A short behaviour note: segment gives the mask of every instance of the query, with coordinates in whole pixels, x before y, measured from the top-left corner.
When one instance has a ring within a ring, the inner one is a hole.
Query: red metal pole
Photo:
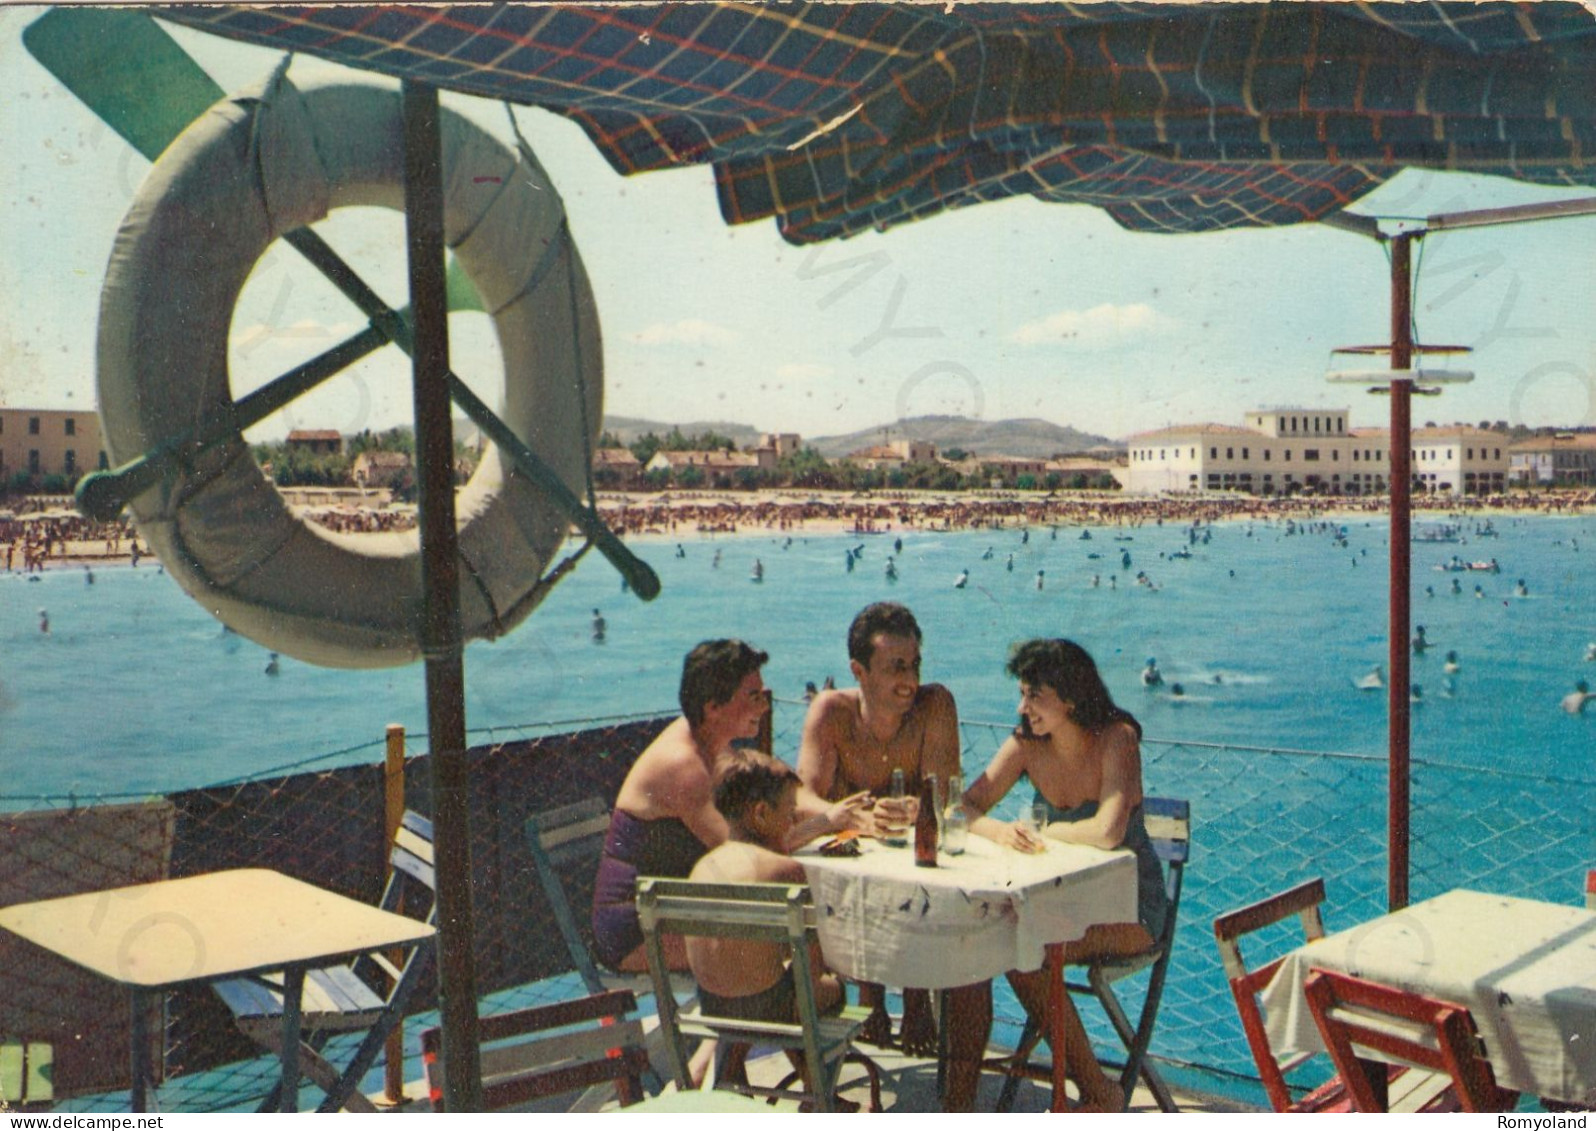
[[[1411,378],[1394,378],[1391,383],[1390,495],[1389,662],[1391,676],[1388,687],[1388,908],[1394,911],[1407,906],[1409,899],[1410,798],[1410,586],[1411,564],[1410,527],[1411,467]],[[1402,233],[1391,238],[1391,369],[1401,371],[1411,370],[1413,340],[1411,330],[1411,242],[1417,235]]]

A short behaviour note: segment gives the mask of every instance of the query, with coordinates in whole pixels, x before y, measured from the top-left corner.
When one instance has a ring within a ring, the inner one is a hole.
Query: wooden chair
[[[430,965],[433,951],[429,941],[402,948],[397,963],[382,953],[367,954],[347,964],[307,971],[303,985],[300,1060],[303,1072],[327,1093],[319,1111],[376,1111],[358,1088]],[[431,821],[406,810],[390,853],[388,879],[381,901],[381,909],[434,923],[437,914]],[[238,1028],[258,1044],[280,1053],[283,1005],[280,976],[232,978],[212,985],[233,1014]],[[331,1034],[364,1031],[365,1036],[342,1072],[320,1053]],[[274,1110],[280,1093],[280,1082],[263,1102],[261,1110]],[[377,989],[385,975],[388,986]]]
[[[1163,927],[1151,950],[1128,956],[1109,956],[1083,964],[1086,982],[1065,981],[1068,991],[1092,994],[1098,1001],[1125,1048],[1127,1054],[1119,1076],[1124,1106],[1128,1106],[1139,1078],[1145,1080],[1162,1112],[1179,1112],[1171,1091],[1147,1058],[1171,957],[1183,882],[1183,872],[1190,855],[1190,805],[1186,800],[1145,796],[1142,805],[1143,817],[1155,851],[1164,864],[1168,910]],[[1040,1020],[1028,1017],[1013,1057],[998,1063],[1009,1076],[998,1099],[999,1112],[1011,1108],[1021,1076],[1040,1076],[1042,1071],[1027,1064],[1042,1035]],[[1111,985],[1146,969],[1152,968],[1138,1021],[1133,1025]]]
[[[623,975],[601,970],[579,925],[566,892],[559,868],[575,860],[590,870],[597,867],[610,819],[610,810],[601,798],[595,796],[561,807],[535,813],[526,819],[524,832],[544,897],[575,970],[579,974],[589,994],[599,994],[611,989],[627,989],[646,993],[647,979],[641,975]]]
[[[641,1022],[631,1016],[638,1006],[632,992],[619,990],[483,1018],[479,1021],[483,1111],[505,1110],[537,1100],[613,1082],[623,1106],[637,1104],[643,1097],[642,1077],[650,1068]],[[420,1035],[425,1079],[434,1112],[445,1112],[443,1089],[442,1028],[426,1028]]]
[[[825,1113],[835,1110],[835,1092],[842,1063],[849,1058],[864,1065],[869,1079],[873,1108],[880,1108],[879,1075],[873,1062],[852,1052],[852,1045],[869,1014],[859,1006],[846,1006],[836,1015],[820,1016],[817,1010],[809,954],[815,938],[808,887],[800,884],[715,884],[644,877],[638,879],[638,907],[662,1030],[667,1035],[666,1050],[679,1089],[690,1088],[684,1038],[717,1038],[723,1045],[766,1045],[801,1053],[808,1090],[797,1094]],[[798,1023],[747,1021],[705,1015],[700,1007],[680,1009],[669,989],[662,939],[663,933],[736,938],[786,945],[790,953],[799,1017]],[[719,1082],[714,1085],[751,1095],[792,1096],[788,1091]]]
[[[1316,1054],[1302,1053],[1281,1064],[1269,1044],[1258,995],[1273,979],[1284,959],[1285,953],[1250,971],[1241,953],[1241,938],[1295,916],[1300,920],[1303,941],[1310,942],[1326,937],[1320,909],[1325,897],[1324,881],[1316,878],[1219,917],[1214,923],[1214,932],[1221,958],[1247,1041],[1272,1108],[1277,1112],[1328,1112],[1349,1110],[1349,1099],[1339,1077],[1328,1081],[1295,1100],[1285,1077]]]
[[[591,995],[617,989],[628,989],[640,998],[652,992],[653,984],[647,973],[621,973],[602,968],[593,956],[587,937],[571,905],[560,870],[575,861],[589,871],[596,870],[610,821],[610,808],[596,795],[574,803],[532,814],[525,822],[524,835],[536,869],[544,898],[575,970]],[[670,981],[678,998],[690,996],[696,989],[690,977],[676,972]]]
[[[1312,970],[1305,983],[1305,992],[1312,1015],[1350,1097],[1352,1110],[1365,1113],[1391,1111],[1383,1085],[1389,1080],[1386,1071],[1371,1072],[1355,1048],[1450,1077],[1451,1088],[1422,1110],[1462,1110],[1468,1112],[1500,1112],[1513,1110],[1519,1094],[1498,1087],[1489,1061],[1485,1059],[1473,1019],[1466,1007],[1327,970]]]

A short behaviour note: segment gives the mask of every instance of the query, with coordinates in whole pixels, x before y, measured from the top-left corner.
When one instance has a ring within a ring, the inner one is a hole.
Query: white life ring
[[[103,288],[98,338],[98,380],[102,425],[109,456],[118,465],[192,431],[231,405],[226,347],[234,304],[256,261],[277,237],[347,205],[403,206],[402,110],[399,92],[374,86],[338,85],[300,91],[281,79],[263,94],[224,100],[188,128],[157,161],[119,229]],[[129,503],[141,533],[184,589],[224,623],[270,648],[327,667],[380,667],[412,662],[421,652],[421,583],[418,533],[343,535],[308,524],[293,515],[237,433]],[[495,322],[506,376],[502,419],[579,495],[585,490],[585,457],[602,419],[602,364],[597,315],[585,272],[565,226],[562,202],[544,172],[456,113],[442,112],[445,237]],[[494,447],[457,498],[463,638],[493,638],[520,622],[544,594],[538,583],[569,529],[567,519]]]

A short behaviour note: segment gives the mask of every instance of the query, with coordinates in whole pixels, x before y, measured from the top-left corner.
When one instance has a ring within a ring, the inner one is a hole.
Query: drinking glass
[[[1050,806],[1044,801],[1038,800],[1033,803],[1031,810],[1030,829],[1039,836],[1044,836],[1046,827],[1050,822]]]

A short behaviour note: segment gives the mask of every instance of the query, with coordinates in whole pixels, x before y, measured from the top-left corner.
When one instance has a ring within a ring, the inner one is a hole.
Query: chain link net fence
[[[1146,791],[1192,802],[1193,838],[1173,961],[1153,1048],[1159,1057],[1245,1079],[1256,1075],[1211,941],[1214,917],[1317,874],[1327,881],[1326,922],[1331,931],[1372,918],[1385,910],[1385,762],[1381,757],[1145,739],[1142,745]],[[159,798],[0,797],[0,905],[241,867],[268,867],[371,904],[379,899],[385,870],[383,741],[379,739],[249,780],[224,783]],[[478,986],[485,1015],[583,993],[541,890],[522,831],[528,815],[595,795],[611,803],[630,764],[670,718],[663,714],[515,728],[474,737],[469,753]],[[1413,768],[1412,896],[1416,901],[1459,886],[1575,904],[1594,857],[1587,815],[1596,807],[1596,784],[1417,761]],[[53,1103],[126,1088],[130,1024],[125,991],[0,931],[0,1046],[49,1047],[52,1094],[2,1097],[6,1103]],[[275,1082],[276,1062],[238,1035],[221,1001],[202,988],[173,993],[153,1030],[164,1051],[161,1103],[166,1110],[220,1110],[252,1106]],[[430,814],[428,757],[412,735],[403,757],[406,806]],[[985,766],[1010,730],[1008,724],[961,723],[966,768]],[[575,861],[560,868],[565,890],[584,931],[597,861]],[[775,750],[791,758],[801,729],[803,702],[777,700],[772,723]],[[412,1056],[418,1029],[434,1022],[434,983],[424,986],[405,1036]],[[1006,991],[999,990],[995,1038],[1012,1041],[1022,1018]],[[1030,799],[1024,786],[1011,792],[997,814],[1015,818]],[[1107,1026],[1085,1009],[1100,1050],[1114,1048]],[[76,1103],[126,1109],[125,1092]],[[1121,995],[1139,1001],[1139,986]]]

